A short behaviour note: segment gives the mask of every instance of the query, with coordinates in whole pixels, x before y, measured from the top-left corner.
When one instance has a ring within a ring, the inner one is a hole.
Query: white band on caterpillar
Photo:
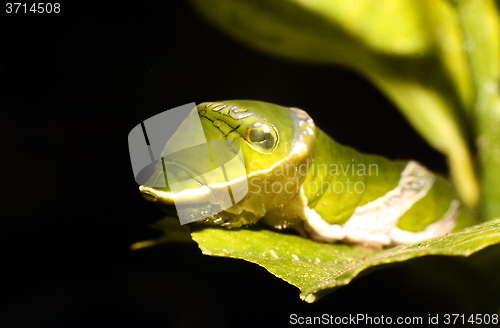
[[[347,222],[342,225],[331,225],[326,222],[315,211],[311,209],[307,222],[311,231],[311,237],[317,240],[331,242],[342,240],[353,243],[363,244],[367,246],[380,247],[393,244],[408,243],[400,232],[405,232],[396,227],[400,217],[404,215],[414,204],[425,196],[432,186],[436,177],[429,171],[415,161],[410,161],[402,173],[397,187],[389,191],[385,195],[357,208]],[[446,230],[443,234],[449,231],[449,223],[456,217],[454,202],[444,217],[434,225],[429,226],[430,230],[436,233]],[[418,238],[416,234],[412,240]]]

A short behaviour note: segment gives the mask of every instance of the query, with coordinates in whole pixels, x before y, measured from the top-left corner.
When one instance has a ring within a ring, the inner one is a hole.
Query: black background
[[[222,327],[289,326],[289,314],[308,315],[331,314],[337,316],[361,313],[373,316],[422,315],[469,311],[471,299],[448,284],[446,277],[436,278],[434,272],[460,264],[447,259],[424,259],[378,271],[359,279],[313,304],[300,301],[298,289],[269,274],[262,268],[244,261],[203,256],[196,246],[168,245],[132,252],[128,246],[135,242],[155,237],[159,234],[146,225],[162,217],[162,212],[141,198],[131,169],[127,141],[128,132],[140,122],[158,113],[186,103],[231,99],[256,99],[305,109],[322,128],[338,141],[365,152],[382,154],[390,158],[415,158],[434,170],[446,173],[445,160],[419,137],[389,101],[360,76],[339,67],[323,67],[287,61],[259,53],[234,41],[207,23],[185,2],[137,2],[133,5],[115,4],[63,4],[61,14],[2,13],[0,17],[0,114],[2,142],[1,234],[0,269],[1,274],[0,327]]]

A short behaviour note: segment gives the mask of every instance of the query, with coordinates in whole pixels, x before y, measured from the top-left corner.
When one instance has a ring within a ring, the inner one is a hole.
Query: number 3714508
[[[499,322],[499,314],[473,314],[468,317],[463,314],[444,314],[444,324],[464,324],[467,322],[473,324],[486,324],[484,325],[492,324],[497,325]]]
[[[31,4],[27,3],[6,3],[6,13],[39,13],[37,14],[46,13],[60,13],[61,9],[60,3],[35,3]]]

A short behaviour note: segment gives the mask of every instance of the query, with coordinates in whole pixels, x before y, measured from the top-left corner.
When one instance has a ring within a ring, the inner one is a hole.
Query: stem
[[[493,82],[489,83],[485,82],[480,94],[481,102],[485,101],[484,108],[477,108],[485,110],[477,115],[477,124],[479,133],[477,141],[478,147],[479,162],[481,169],[482,195],[482,208],[485,219],[491,219],[500,215],[500,98],[498,92],[499,85]]]
[[[489,0],[454,0],[452,2],[457,12],[464,39],[464,48],[467,56],[476,96],[473,111],[473,118],[475,122],[476,143],[478,148],[478,158],[481,178],[481,201],[482,217],[486,220],[500,215],[500,97],[499,93],[500,65],[500,17],[494,2]]]

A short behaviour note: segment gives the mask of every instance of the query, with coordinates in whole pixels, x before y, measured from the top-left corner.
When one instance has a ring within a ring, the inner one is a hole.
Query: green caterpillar
[[[248,185],[248,192],[241,200],[223,211],[214,210],[221,204],[209,203],[207,210],[215,213],[198,222],[204,224],[213,224],[231,227],[240,227],[260,222],[277,229],[294,229],[308,238],[324,242],[342,242],[380,247],[411,243],[447,234],[475,223],[470,211],[461,204],[452,186],[443,178],[432,173],[415,161],[390,161],[384,157],[362,154],[349,147],[338,144],[316,126],[310,116],[301,109],[284,107],[259,101],[235,100],[199,104],[197,110],[207,140],[225,140],[238,143],[244,158]],[[174,204],[174,196],[169,187],[147,187],[154,184],[147,183],[139,188],[145,198],[170,209]],[[184,167],[173,158],[162,163],[174,166],[192,177],[197,169]],[[176,196],[175,201],[196,199],[197,195],[194,188]],[[198,179],[191,185],[205,187],[209,185]]]

